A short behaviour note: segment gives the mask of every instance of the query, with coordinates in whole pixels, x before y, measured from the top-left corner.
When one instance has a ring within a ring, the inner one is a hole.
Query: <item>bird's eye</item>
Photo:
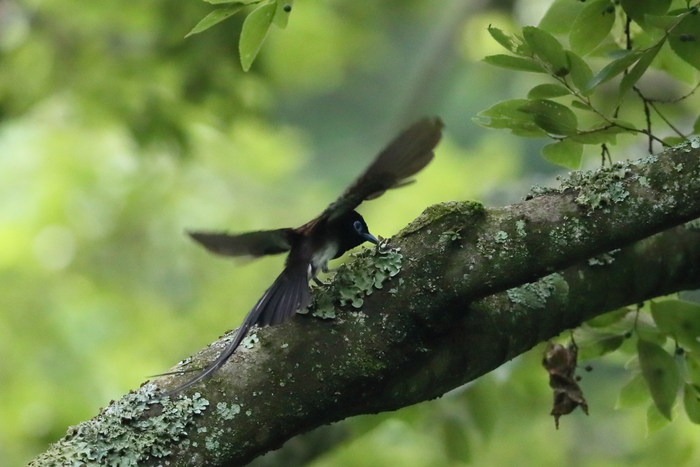
[[[355,220],[353,224],[354,229],[359,233],[363,231],[363,227],[362,224],[359,220]]]

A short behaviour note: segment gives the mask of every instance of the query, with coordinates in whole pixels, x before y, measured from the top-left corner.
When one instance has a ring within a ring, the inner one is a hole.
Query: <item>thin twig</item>
[[[606,147],[604,143],[602,144],[601,145],[601,168],[605,167],[605,155]]]
[[[644,108],[645,117],[647,129],[647,134],[651,136],[652,125],[649,107],[649,103],[643,94],[640,89],[635,86],[633,86],[634,91],[636,92],[642,101]],[[653,139],[649,136],[648,146],[648,150],[649,154],[653,154]]]
[[[653,101],[649,100],[647,100],[647,101],[651,107],[662,120],[680,137],[687,140],[687,136],[685,135],[670,122],[667,117],[664,116],[659,110],[656,106]]]

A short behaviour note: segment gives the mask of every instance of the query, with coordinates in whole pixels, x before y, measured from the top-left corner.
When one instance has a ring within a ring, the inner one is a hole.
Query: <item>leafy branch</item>
[[[689,138],[636,86],[651,66],[659,67],[678,80],[677,71],[665,66],[671,56],[678,58],[696,70],[700,70],[700,42],[697,37],[700,26],[698,3],[669,11],[672,1],[622,1],[618,4],[607,0],[598,0],[582,5],[567,1],[566,8],[580,8],[567,34],[569,50],[551,33],[545,29],[555,16],[561,14],[563,1],[555,1],[539,27],[525,26],[520,34],[508,34],[495,27],[489,27],[490,35],[510,53],[487,56],[484,61],[493,65],[513,70],[548,74],[557,83],[543,83],[532,88],[525,99],[513,99],[501,102],[480,113],[475,120],[485,127],[507,129],[516,135],[530,137],[548,137],[557,140],[541,148],[543,156],[552,162],[571,168],[579,168],[585,145],[600,145],[604,156],[619,134],[643,135],[649,138],[649,152],[653,150],[652,143],[657,142],[666,148]],[[618,117],[631,89],[641,99],[645,110],[645,129]],[[652,131],[652,111],[678,136],[663,139]],[[595,75],[585,56],[604,58],[607,62]],[[610,98],[610,87],[603,85],[621,75],[616,93]],[[691,134],[700,132],[700,117],[697,117]],[[573,96],[573,101],[567,104],[554,99]],[[614,103],[612,111],[605,111],[606,103]],[[579,125],[579,119],[591,122],[586,126]],[[621,41],[614,39],[621,34]],[[686,97],[692,94],[698,83]]]
[[[293,0],[203,0],[208,3],[220,5],[224,4],[229,5],[213,11],[203,18],[185,37],[188,37],[203,32],[240,12],[250,5],[257,5],[248,15],[244,21],[239,42],[239,53],[242,67],[244,71],[248,71],[259,52],[263,42],[269,30],[273,23],[282,29],[286,28],[289,16],[292,9]]]

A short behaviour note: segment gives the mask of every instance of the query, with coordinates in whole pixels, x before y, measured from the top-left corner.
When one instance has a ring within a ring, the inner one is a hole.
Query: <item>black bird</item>
[[[410,178],[425,167],[434,157],[433,150],[440,140],[443,123],[439,118],[425,118],[412,125],[392,141],[356,181],[333,203],[328,206],[318,217],[296,229],[290,228],[235,234],[204,232],[189,232],[190,236],[210,251],[221,255],[261,257],[289,251],[284,270],[258,301],[245,318],[234,339],[219,356],[197,376],[186,383],[166,393],[172,395],[188,388],[214,373],[234,352],[253,325],[266,326],[279,324],[291,318],[298,310],[306,308],[311,302],[309,280],[314,279],[319,271],[328,271],[328,261],[339,257],[349,250],[367,241],[377,244],[377,239],[370,233],[364,219],[354,210],[362,201],[374,199],[389,189],[400,187],[413,182]]]

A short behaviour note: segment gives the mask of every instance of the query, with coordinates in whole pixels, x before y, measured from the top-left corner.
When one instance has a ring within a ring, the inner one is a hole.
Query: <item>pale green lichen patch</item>
[[[560,193],[573,188],[578,193],[575,199],[576,203],[592,210],[616,203],[620,203],[629,198],[630,194],[624,181],[631,179],[636,180],[642,187],[650,187],[650,181],[646,176],[631,175],[633,168],[648,165],[658,160],[656,156],[649,156],[636,161],[618,162],[609,167],[605,167],[590,171],[578,171],[570,172],[566,178],[560,179],[562,185],[557,189],[550,188],[532,187],[529,198],[551,193]],[[675,170],[681,170],[683,165],[676,165]]]
[[[556,297],[565,302],[568,301],[569,286],[564,277],[557,273],[555,273],[544,277],[535,282],[507,290],[507,294],[511,302],[534,309],[543,308],[551,297]]]
[[[564,216],[564,220],[566,221],[554,227],[549,233],[549,237],[555,245],[559,246],[568,245],[572,243],[577,243],[585,239],[588,234],[588,231],[585,225],[577,218],[568,218],[568,216]]]
[[[507,232],[503,231],[498,231],[494,236],[494,241],[497,243],[501,244],[506,242],[508,238],[508,236]]]
[[[219,447],[219,443],[218,438],[212,437],[210,436],[205,439],[205,448],[209,451],[218,451]]]
[[[608,179],[601,182],[595,181],[591,184],[583,185],[579,188],[579,194],[575,200],[579,205],[586,206],[592,209],[595,209],[605,205],[622,202],[629,196],[629,192],[624,187],[621,181],[612,182]]]
[[[241,342],[241,346],[244,348],[249,349],[253,348],[259,341],[257,334],[253,333],[252,333],[243,338]]]
[[[318,291],[315,295],[313,304],[310,308],[313,316],[329,319],[335,317],[335,307],[338,302],[341,306],[350,305],[354,308],[361,308],[364,302],[364,297],[371,294],[373,290],[382,288],[385,281],[399,273],[401,269],[402,256],[398,249],[381,247],[374,249],[365,249],[361,253],[353,254],[354,260],[341,266],[329,286]]]
[[[446,216],[471,217],[477,215],[483,215],[485,211],[484,207],[481,203],[469,201],[458,202],[454,201],[441,203],[430,206],[423,211],[418,217],[407,226],[399,232],[398,236],[402,237],[412,233],[416,232]]]
[[[160,400],[154,384],[147,383],[137,391],[127,394],[118,401],[114,401],[94,418],[69,429],[65,437],[52,445],[49,449],[34,460],[29,466],[36,467],[47,465],[67,465],[71,466],[90,465],[129,467],[134,467],[149,459],[165,457],[171,453],[170,448],[174,442],[184,439],[196,416],[202,413],[210,403],[198,393],[172,401],[167,398]]]
[[[457,231],[449,230],[445,230],[440,236],[440,241],[443,243],[448,243],[457,241],[461,239],[462,238],[461,234]]]
[[[334,299],[332,294],[319,292],[315,296],[314,302],[312,306],[312,316],[318,317],[324,319],[334,319],[336,316],[335,312]],[[298,311],[298,313],[303,314],[308,313],[308,309]]]
[[[588,259],[588,264],[591,266],[604,266],[612,264],[615,260],[614,255],[621,251],[620,249],[616,249],[611,251]]]
[[[528,235],[525,230],[526,222],[521,219],[515,222],[505,214],[493,213],[492,222],[502,227],[502,230],[492,231],[479,235],[479,240],[477,246],[477,250],[480,255],[489,260],[497,257],[502,258],[512,258],[519,257],[527,253],[522,239]]]
[[[550,187],[543,187],[539,185],[535,185],[530,188],[529,194],[528,194],[525,199],[528,199],[548,194],[557,193],[561,191],[556,188]]]
[[[241,405],[233,403],[229,405],[225,402],[218,402],[216,408],[216,412],[219,416],[221,418],[225,420],[230,420],[232,419],[241,412]]]

